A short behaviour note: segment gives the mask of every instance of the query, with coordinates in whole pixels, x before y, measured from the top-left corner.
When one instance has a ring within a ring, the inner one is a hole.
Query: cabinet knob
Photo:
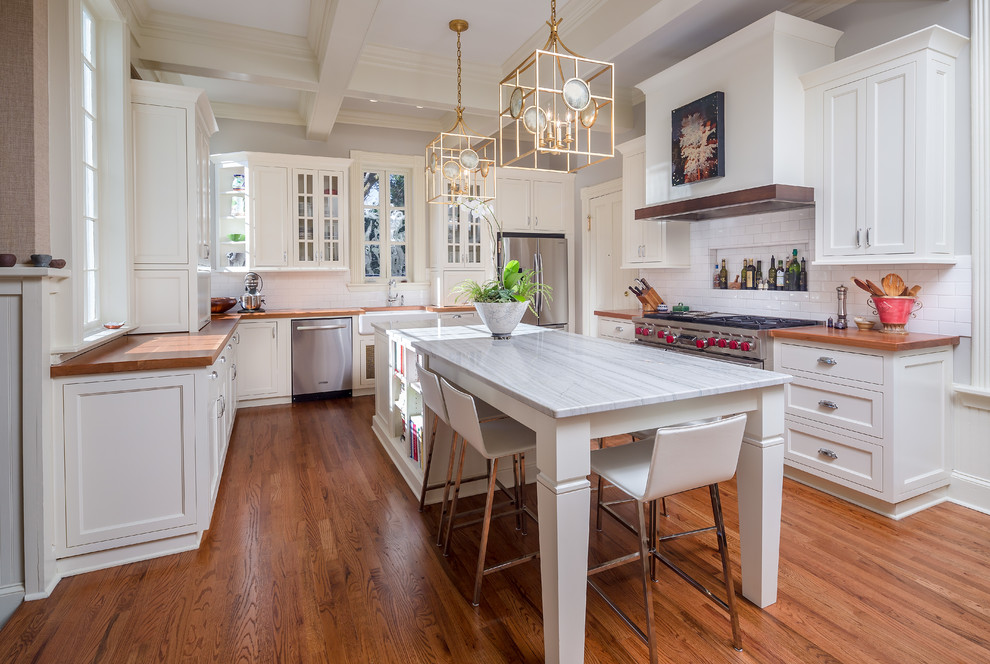
[[[829,366],[833,366],[837,364],[837,361],[830,357],[823,356],[818,358],[818,363],[823,364]]]
[[[218,375],[216,371],[211,371],[209,375],[210,380],[214,380],[218,378]]]
[[[820,406],[834,410],[838,408],[838,405],[834,401],[826,400],[821,400],[818,402],[819,406]]]
[[[834,451],[824,448],[818,448],[818,454],[833,460],[837,459],[838,455]]]

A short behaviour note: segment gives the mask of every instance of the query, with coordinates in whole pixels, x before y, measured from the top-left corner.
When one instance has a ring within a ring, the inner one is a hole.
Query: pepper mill
[[[847,322],[846,299],[848,289],[845,285],[841,285],[836,288],[838,300],[838,306],[837,319],[833,326],[837,329],[846,329],[848,326]]]

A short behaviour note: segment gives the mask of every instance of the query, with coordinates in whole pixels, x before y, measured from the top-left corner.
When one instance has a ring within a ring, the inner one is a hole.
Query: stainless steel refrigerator
[[[568,292],[567,241],[563,234],[542,234],[511,232],[505,232],[499,236],[499,269],[513,259],[518,260],[522,269],[533,269],[537,271],[539,280],[553,289],[550,298],[538,296],[534,304],[537,315],[528,309],[521,322],[548,327],[564,328],[568,321]]]

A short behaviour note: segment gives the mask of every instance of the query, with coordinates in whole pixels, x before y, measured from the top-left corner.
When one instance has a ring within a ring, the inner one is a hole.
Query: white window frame
[[[412,235],[409,223],[409,210],[412,174],[408,169],[365,169],[362,173],[362,196],[360,204],[362,213],[360,265],[361,278],[367,283],[387,281],[393,278],[408,280],[411,269],[409,249],[411,245]],[[364,176],[368,173],[374,173],[378,176],[379,188],[379,203],[375,206],[368,206],[364,200]],[[379,212],[379,237],[377,241],[370,241],[365,238],[364,220],[367,210],[376,207]],[[400,208],[405,213],[405,240],[401,242],[391,240],[391,213]],[[376,277],[366,275],[365,252],[370,245],[379,245],[379,254],[380,275]],[[392,275],[391,262],[392,247],[398,245],[406,247],[406,268],[404,275]],[[391,201],[391,182],[393,176],[403,176],[404,198],[404,206],[393,208]]]
[[[71,208],[66,228],[53,223],[53,232],[65,234],[70,240],[66,248],[73,269],[69,300],[57,303],[65,322],[53,335],[53,352],[83,350],[104,340],[108,333],[102,324],[109,321],[127,321],[131,310],[131,266],[128,225],[131,198],[130,161],[130,91],[129,32],[120,12],[113,0],[67,0],[68,32],[69,122],[68,149],[70,166],[68,172],[71,183]],[[83,104],[83,7],[94,21],[95,40],[93,47],[95,64],[94,99],[95,164],[85,165],[86,137]],[[95,215],[86,215],[86,172],[90,167],[97,176],[95,192],[96,206]],[[86,219],[92,219],[96,227],[95,264],[89,265],[87,254]],[[91,298],[96,300],[95,317],[89,316]],[[87,280],[90,274],[94,275],[93,283]]]
[[[388,217],[380,218],[382,233],[382,277],[364,279],[364,234],[363,173],[370,171],[404,174],[406,178],[406,276],[395,279],[405,281],[401,288],[428,288],[427,266],[428,256],[427,241],[428,237],[426,201],[425,160],[424,156],[351,151],[351,218],[350,227],[351,281],[348,287],[351,291],[384,290],[390,277],[391,259],[390,247],[387,242],[388,228]]]

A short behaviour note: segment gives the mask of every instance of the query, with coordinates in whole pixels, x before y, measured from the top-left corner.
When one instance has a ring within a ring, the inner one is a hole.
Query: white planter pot
[[[474,305],[483,322],[496,339],[505,339],[510,337],[511,333],[520,322],[528,306],[528,302],[490,303],[475,302]]]

